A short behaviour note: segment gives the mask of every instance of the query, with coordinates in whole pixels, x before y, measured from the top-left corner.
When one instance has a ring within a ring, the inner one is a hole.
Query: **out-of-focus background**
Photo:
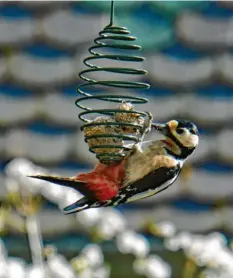
[[[232,206],[233,188],[233,131],[232,127],[233,113],[233,1],[115,1],[115,23],[128,28],[143,48],[142,54],[147,60],[139,66],[149,71],[147,75],[137,79],[151,83],[151,89],[142,95],[149,99],[148,110],[152,112],[156,121],[165,121],[176,117],[189,119],[196,123],[201,133],[200,144],[181,178],[168,190],[154,197],[115,209],[92,210],[73,216],[64,216],[60,209],[79,197],[75,192],[45,183],[31,182],[23,177],[28,173],[46,171],[67,176],[91,169],[95,162],[94,155],[89,152],[79,128],[81,123],[78,117],[79,110],[74,103],[77,96],[76,88],[80,81],[78,73],[85,68],[82,62],[99,33],[109,22],[110,1],[49,2],[7,2],[1,1],[0,6],[0,196],[3,205],[0,212],[1,247],[0,252],[0,278],[41,277],[122,278],[139,277],[160,278],[219,277],[232,278],[233,255],[231,251],[231,241],[233,230],[233,210]],[[8,203],[13,204],[13,208],[9,209]],[[47,269],[45,275],[41,268]],[[42,236],[43,246],[39,243]],[[134,91],[137,97],[141,93]]]

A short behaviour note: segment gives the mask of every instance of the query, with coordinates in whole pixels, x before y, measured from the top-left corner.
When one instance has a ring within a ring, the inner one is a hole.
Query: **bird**
[[[64,214],[70,214],[82,211],[86,209],[112,206],[113,207],[150,197],[165,190],[173,184],[178,177],[187,158],[193,154],[199,143],[199,132],[197,126],[192,122],[185,120],[171,120],[165,123],[151,123],[151,129],[156,130],[164,136],[164,139],[139,142],[133,146],[131,154],[116,165],[106,165],[99,163],[91,173],[83,173],[76,176],[67,178],[52,176],[46,176],[38,175],[29,177],[35,178],[64,186],[71,187],[85,196],[63,209]]]

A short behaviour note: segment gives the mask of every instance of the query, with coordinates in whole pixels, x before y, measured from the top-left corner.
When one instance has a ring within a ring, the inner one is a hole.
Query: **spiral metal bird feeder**
[[[79,113],[79,117],[85,124],[81,126],[81,131],[84,131],[85,142],[88,143],[90,152],[95,153],[100,162],[106,164],[112,164],[119,163],[129,152],[131,148],[126,146],[125,142],[137,143],[141,141],[150,128],[150,123],[152,119],[151,114],[147,112],[138,111],[134,109],[134,104],[144,104],[149,101],[145,98],[132,96],[125,94],[125,89],[148,89],[150,84],[134,81],[112,80],[98,80],[88,77],[88,74],[98,72],[129,75],[144,75],[148,72],[142,69],[126,67],[104,67],[98,66],[90,62],[104,59],[127,62],[142,62],[145,58],[140,56],[135,56],[133,52],[141,50],[139,45],[131,44],[137,39],[131,35],[127,28],[114,25],[113,21],[114,17],[114,1],[111,1],[111,9],[110,24],[105,27],[94,41],[95,45],[90,47],[88,50],[91,55],[82,61],[89,68],[80,72],[79,77],[85,82],[78,86],[77,90],[80,96],[74,103],[84,111]],[[114,87],[124,91],[124,94],[119,95],[117,94],[90,94],[88,90],[100,85],[109,88]],[[112,109],[93,109],[82,103],[95,100],[111,103],[116,103],[116,107]],[[107,49],[113,51],[113,53],[102,54],[102,51]],[[94,119],[89,118],[95,114],[100,116]]]

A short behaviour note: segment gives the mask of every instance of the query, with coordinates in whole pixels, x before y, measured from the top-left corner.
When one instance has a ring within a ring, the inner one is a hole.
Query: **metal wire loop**
[[[133,124],[125,121],[117,122],[113,120],[109,122],[94,122],[90,120],[91,116],[98,114],[113,117],[118,113],[128,113],[138,115],[145,119],[148,117],[148,113],[140,111],[123,111],[119,109],[93,109],[85,105],[86,103],[92,101],[101,101],[111,103],[122,103],[127,102],[133,104],[144,104],[149,101],[145,98],[126,95],[124,90],[122,95],[106,94],[96,94],[92,95],[88,91],[97,87],[98,86],[102,86],[110,88],[113,87],[121,89],[148,89],[150,86],[146,83],[134,81],[116,80],[95,80],[88,76],[92,73],[97,72],[105,72],[126,75],[144,75],[148,72],[142,69],[127,67],[103,67],[95,65],[94,62],[105,59],[118,61],[131,62],[142,62],[144,57],[132,55],[130,52],[134,52],[141,49],[140,45],[131,44],[136,40],[125,27],[114,26],[111,18],[111,23],[102,30],[94,41],[95,45],[89,48],[90,57],[85,58],[83,62],[88,68],[80,72],[79,76],[85,83],[79,85],[77,91],[80,96],[74,103],[83,111],[79,113],[79,119],[85,123],[81,128],[82,132],[86,128],[101,126],[118,127],[118,131],[110,134],[97,134],[90,136],[85,136],[85,142],[89,142],[92,140],[104,138],[106,139],[113,138],[115,141],[120,140],[126,140],[136,143],[140,141],[142,134],[145,129],[145,124]],[[108,142],[107,144],[95,145],[89,146],[89,150],[94,153],[101,162],[108,164],[120,162],[125,156],[130,149],[124,145],[116,143],[112,144]],[[122,126],[134,127],[140,130],[139,136],[122,134],[119,130]],[[108,152],[97,152],[98,148],[100,150],[113,150]],[[113,53],[102,54],[103,52],[109,50],[113,51]],[[124,55],[120,52],[124,51]],[[117,50],[120,53],[115,53]]]

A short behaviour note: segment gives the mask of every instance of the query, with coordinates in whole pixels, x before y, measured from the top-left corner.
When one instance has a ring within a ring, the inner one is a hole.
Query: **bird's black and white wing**
[[[179,165],[177,164],[176,166],[172,167],[163,167],[165,166],[160,167],[149,173],[147,175],[140,179],[126,186],[120,190],[119,195],[125,195],[126,198],[127,196],[127,203],[130,202],[145,198],[156,194],[164,190],[168,187],[173,183],[174,183],[179,174],[181,169]]]

